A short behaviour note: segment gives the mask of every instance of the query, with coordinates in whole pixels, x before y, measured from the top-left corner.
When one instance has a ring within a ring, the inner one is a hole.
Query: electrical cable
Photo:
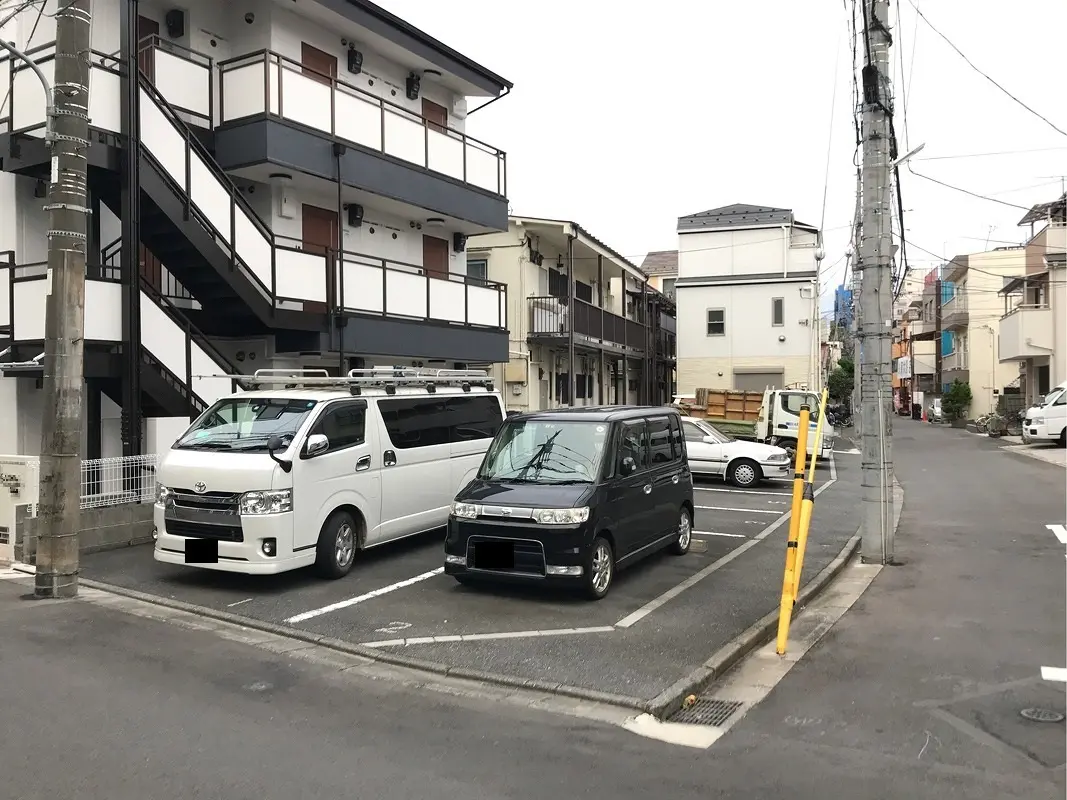
[[[1051,152],[1067,150],[1067,146],[1050,147],[986,152],[976,153],[954,154],[939,156],[918,157],[911,160],[915,161],[931,161],[989,157],[1009,155]]]
[[[1063,136],[1067,136],[1067,131],[1060,128],[1043,115],[1038,112],[1018,98],[995,80],[976,66],[949,38],[933,25],[918,7],[915,0],[908,0],[915,10],[918,16],[925,22],[927,26],[941,38],[976,72],[982,76],[1016,103],[1043,121]]]
[[[974,197],[1025,211],[1029,211],[1030,207],[1023,206],[1005,201],[999,200],[993,197],[977,193],[939,180],[917,172],[909,166],[909,172],[915,176],[942,186]]]

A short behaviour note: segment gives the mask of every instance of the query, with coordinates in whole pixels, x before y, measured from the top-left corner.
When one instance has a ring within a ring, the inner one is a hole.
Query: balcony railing
[[[218,118],[215,106],[215,78],[214,59],[210,56],[174,43],[157,35],[152,35],[139,41],[139,66],[160,93],[175,110],[191,117],[189,121],[207,128],[214,128],[213,121]]]
[[[220,79],[220,123],[224,124],[258,115],[267,114],[291,121],[341,140],[374,150],[502,196],[506,194],[506,156],[502,151],[463,133],[426,119],[417,113],[272,51],[262,50],[219,63]]]
[[[1053,311],[1046,305],[1019,305],[999,321],[999,345],[998,352],[1000,361],[1024,360],[1030,358],[1050,355],[1055,349],[1055,341]]]
[[[646,327],[640,323],[622,317],[580,300],[574,300],[574,331],[576,335],[606,343],[643,351],[646,347]],[[570,311],[568,302],[553,296],[527,298],[530,316],[529,337],[563,337],[569,335]]]

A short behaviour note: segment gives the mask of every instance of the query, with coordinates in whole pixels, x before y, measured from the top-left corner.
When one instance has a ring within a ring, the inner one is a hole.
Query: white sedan
[[[748,488],[758,485],[762,479],[784,479],[790,477],[790,465],[788,452],[779,447],[735,439],[702,419],[694,418],[682,418],[690,468],[694,475],[711,475],[724,478],[737,487]]]

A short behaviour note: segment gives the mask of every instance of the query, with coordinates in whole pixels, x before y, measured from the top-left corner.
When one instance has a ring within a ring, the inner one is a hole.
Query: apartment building
[[[507,94],[511,82],[368,1],[184,0],[180,8],[150,0],[94,0],[91,36],[88,263],[86,277],[86,458],[157,451],[206,406],[238,385],[224,376],[264,367],[321,366],[333,370],[392,364],[452,367],[508,361],[508,289],[468,266],[467,237],[508,229],[505,153],[465,132],[471,108]],[[43,351],[48,170],[44,97],[35,72],[5,56],[0,70],[0,321],[6,362],[38,362]],[[0,439],[0,452],[38,453],[41,410],[41,369],[31,364],[0,379],[0,409],[18,423]],[[55,58],[55,0],[24,9],[3,31],[51,79]]]
[[[1067,245],[1067,193],[1055,201],[1034,206],[1019,222],[1019,226],[1031,226],[1030,234],[1024,248],[1024,272],[1006,283],[1000,291],[1003,300],[1003,315],[999,321],[999,360],[1006,369],[1018,368],[1024,408],[1032,405],[1055,386],[1067,379]]]
[[[651,251],[647,253],[640,266],[641,271],[648,276],[648,282],[650,286],[673,300],[675,296],[675,286],[678,274],[678,251],[673,249],[668,251]]]
[[[678,276],[675,286],[678,314],[678,381],[680,393],[691,393],[701,387],[720,387],[762,391],[766,387],[819,387],[818,260],[819,229],[797,221],[792,210],[765,206],[735,204],[681,217],[678,221]]]
[[[675,347],[675,304],[664,294],[651,287],[648,275],[574,221],[511,216],[507,232],[479,235],[468,240],[467,268],[507,287],[510,328],[509,361],[495,368],[509,410],[524,411],[569,406],[594,406],[610,404],[661,404],[670,402],[674,393]]]

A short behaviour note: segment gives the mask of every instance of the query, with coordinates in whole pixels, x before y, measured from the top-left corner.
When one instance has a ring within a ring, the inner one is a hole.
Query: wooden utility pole
[[[892,363],[893,286],[892,279],[891,162],[892,158],[891,117],[892,98],[889,51],[888,0],[862,0],[865,8],[863,38],[865,58],[862,74],[863,108],[862,132],[863,148],[863,177],[860,303],[863,311],[858,329],[861,348],[860,374],[861,388],[860,417],[861,421],[863,506],[862,557],[865,562],[887,564],[893,562]]]
[[[35,596],[42,598],[74,598],[78,589],[81,476],[81,437],[83,424],[84,376],[83,346],[87,223],[87,167],[91,13],[89,0],[64,0],[56,14],[56,33],[49,203],[48,255],[44,371],[44,411],[42,429]]]

